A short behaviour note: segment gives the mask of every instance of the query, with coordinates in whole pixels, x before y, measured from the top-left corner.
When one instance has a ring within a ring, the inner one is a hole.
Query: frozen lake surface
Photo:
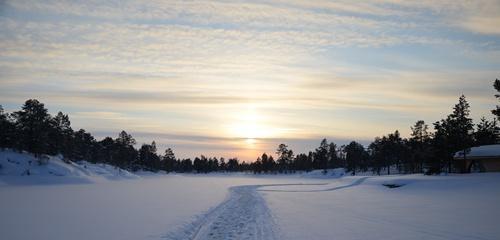
[[[0,177],[0,235],[2,239],[212,239],[447,239],[498,239],[500,235],[498,224],[500,217],[500,173],[485,173],[481,174],[439,176],[406,175],[392,176],[364,176],[332,178],[320,178],[303,175],[275,176],[271,175],[257,176],[250,174],[225,175],[221,174],[203,175],[156,175],[116,180],[105,180],[85,182],[71,181],[65,182],[67,177],[52,177],[50,181],[42,181],[43,184],[26,181],[30,177],[36,180],[37,176]],[[398,188],[387,188],[383,184],[403,185]],[[24,178],[15,182],[11,178]]]

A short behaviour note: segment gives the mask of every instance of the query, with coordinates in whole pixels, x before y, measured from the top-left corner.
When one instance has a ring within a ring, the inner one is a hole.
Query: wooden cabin
[[[455,165],[458,171],[462,173],[479,172],[500,172],[500,144],[493,145],[485,145],[471,148],[467,151],[460,151],[454,154]]]

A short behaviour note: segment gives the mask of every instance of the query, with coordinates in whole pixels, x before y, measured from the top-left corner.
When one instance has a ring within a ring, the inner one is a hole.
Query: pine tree
[[[427,174],[440,173],[443,168],[447,165],[450,157],[450,155],[453,151],[452,147],[450,143],[449,132],[450,127],[448,127],[449,123],[445,119],[441,119],[443,120],[434,123],[434,137],[431,142],[432,145],[433,157],[428,159],[427,162],[428,170]]]
[[[191,159],[187,158],[189,159],[184,159],[180,161],[179,162],[179,171],[182,172],[192,172],[193,170],[193,165]]]
[[[236,158],[230,158],[228,161],[227,165],[228,171],[233,172],[238,170],[239,166],[238,159]]]
[[[469,105],[464,95],[459,97],[459,102],[454,106],[453,111],[447,118],[435,123],[434,125],[435,131],[433,142],[435,153],[436,156],[440,158],[443,163],[447,166],[448,172],[452,171],[453,156],[455,152],[462,151],[463,156],[465,158],[474,142],[473,135],[473,124],[472,120],[469,116],[470,114]]]
[[[222,156],[219,161],[220,162],[219,167],[220,171],[224,171],[223,172],[227,171],[227,165],[224,158]]]
[[[200,171],[204,173],[207,173],[208,171],[208,160],[206,156],[202,155],[200,157]]]
[[[469,118],[470,112],[468,103],[463,94],[459,99],[459,103],[455,105],[453,113],[450,115],[451,129],[452,127],[451,136],[452,144],[454,147],[454,151],[463,151],[464,158],[466,158],[466,154],[468,153],[469,149],[473,144],[473,120]],[[451,173],[451,158],[450,161],[449,166],[449,170]]]
[[[58,112],[56,116],[51,119],[51,123],[52,125],[50,135],[51,148],[50,152],[53,154],[57,154],[57,153],[61,154],[65,157],[70,157],[72,149],[73,138],[73,132],[70,121],[68,115],[63,114],[62,112]]]
[[[321,142],[319,147],[317,148],[316,149],[314,155],[314,162],[315,166],[313,166],[317,169],[323,169],[323,170],[325,174],[328,167],[328,153],[329,147],[328,143],[326,139],[323,139]]]
[[[368,151],[369,151],[372,168],[373,173],[375,173],[379,175],[381,174],[381,168],[382,170],[385,155],[383,154],[382,153],[382,139],[378,137],[376,137],[373,142],[370,143],[368,147]]]
[[[411,137],[408,142],[410,150],[410,157],[412,161],[413,171],[422,172],[424,165],[425,161],[431,157],[431,147],[430,145],[431,135],[428,131],[428,125],[422,120],[418,120],[415,124],[411,129],[412,130]]]
[[[398,130],[397,130],[393,133],[388,135],[389,142],[391,151],[390,154],[393,163],[396,164],[397,169],[401,172],[401,171],[404,166],[405,171],[407,172],[410,167],[406,166],[408,165],[406,160],[407,158],[408,151],[406,141],[405,139],[401,138],[400,134]]]
[[[105,137],[103,140],[99,141],[97,145],[99,149],[97,157],[99,160],[99,162],[111,164],[114,164],[115,162],[113,158],[116,154],[116,147],[117,145],[114,140],[110,137]]]
[[[71,160],[84,160],[92,162],[96,162],[95,160],[94,147],[96,143],[95,139],[94,138],[91,134],[86,132],[84,129],[80,129],[80,130],[75,132],[73,138],[73,150],[71,154],[69,155]]]
[[[219,169],[219,160],[215,157],[213,157],[212,160],[210,167],[210,171],[218,171]]]
[[[386,167],[388,176],[391,174],[390,170],[393,165],[397,166],[399,170],[401,170],[401,166],[405,165],[408,153],[408,151],[405,140],[400,137],[400,133],[397,130],[393,133],[391,133],[386,136],[380,137],[375,138],[374,142],[371,143],[368,148],[370,152],[372,162],[370,163],[366,162],[359,167],[362,168],[367,169],[370,164],[373,171],[380,175],[381,169]]]
[[[308,155],[307,153],[306,170],[307,171],[309,171],[313,170],[314,153],[312,151],[309,151]]]
[[[14,122],[13,122],[8,114],[4,112],[4,108],[0,105],[0,148],[11,148],[15,146],[16,136],[17,133]]]
[[[15,121],[16,128],[19,130],[20,148],[32,153],[38,157],[42,154],[48,153],[49,133],[51,128],[50,121],[50,115],[42,102],[41,104],[38,100],[32,99],[28,99],[24,104],[21,111],[18,111],[13,114]]]
[[[269,170],[274,173],[276,172],[277,165],[273,157],[273,156],[270,155],[268,158],[269,165],[267,166],[269,166]]]
[[[368,156],[362,144],[352,141],[344,148],[347,166],[347,171],[348,171],[352,172],[352,176],[356,174],[356,170],[363,164],[363,162],[367,160]]]
[[[118,137],[114,142],[115,142],[112,160],[113,160],[114,165],[123,168],[130,168],[135,161],[137,160],[138,154],[137,150],[132,146],[136,144],[135,139],[131,135],[124,131],[121,131]]]
[[[255,162],[251,164],[251,166],[253,169],[254,174],[258,174],[262,173],[263,163],[261,158],[259,156]]]
[[[119,134],[118,138],[114,141],[117,141],[115,142],[124,146],[132,146],[136,144],[136,142],[134,138],[129,134],[126,132],[122,130]]]
[[[154,141],[150,144],[143,144],[139,150],[138,153],[139,154],[138,159],[139,166],[134,167],[134,171],[140,168],[145,168],[146,170],[153,171],[158,171],[160,168],[160,159],[156,152],[157,150],[155,141]]]
[[[480,123],[476,125],[476,131],[474,134],[474,145],[478,146],[483,145],[495,144],[497,141],[497,133],[498,129],[497,122],[494,118],[493,121],[489,121],[484,117],[482,117]]]
[[[420,143],[423,143],[429,140],[430,136],[430,134],[428,131],[428,125],[422,120],[418,120],[412,128],[411,126],[412,134],[411,132],[412,141]]]
[[[280,144],[277,149],[276,152],[276,153],[278,156],[278,161],[277,159],[279,170],[279,172],[283,172],[287,173],[289,169],[289,166],[293,158],[293,151],[288,149],[288,146],[285,144]]]
[[[500,120],[500,105],[499,107],[497,104],[496,109],[492,110],[492,112],[496,117],[497,115],[497,119]],[[500,93],[500,80],[497,79],[495,80],[493,85],[496,91]],[[500,94],[495,94],[495,97],[500,100]]]
[[[328,152],[328,166],[332,168],[335,168],[340,167],[339,159],[337,154],[337,146],[335,143],[331,142],[329,145]]]
[[[199,157],[195,157],[194,161],[193,162],[193,168],[197,173],[201,173],[203,170],[203,165],[202,161]]]
[[[172,149],[171,148],[167,148],[163,156],[163,170],[164,170],[168,173],[172,172],[175,170],[176,166],[176,160],[175,155]]]
[[[272,171],[272,167],[273,167],[270,161],[269,162],[269,158],[267,154],[265,153],[264,152],[260,158],[262,162],[262,167],[263,171],[267,173],[271,171]]]

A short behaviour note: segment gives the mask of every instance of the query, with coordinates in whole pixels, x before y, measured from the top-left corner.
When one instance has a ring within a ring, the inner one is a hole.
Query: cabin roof
[[[496,158],[496,157],[500,158],[500,144],[495,144],[493,145],[486,145],[475,147],[470,148],[470,151],[466,153],[466,158]],[[454,158],[457,159],[463,159],[464,157],[463,151],[460,151],[455,153]]]

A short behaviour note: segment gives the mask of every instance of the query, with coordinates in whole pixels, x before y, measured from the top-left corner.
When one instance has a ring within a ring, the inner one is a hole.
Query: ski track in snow
[[[277,235],[277,228],[273,218],[264,200],[255,190],[262,185],[250,185],[248,186],[239,186],[230,188],[230,195],[225,201],[179,231],[167,235],[163,238],[172,240],[189,239],[193,240],[204,239],[237,239],[246,240],[259,239],[268,240],[279,239]]]
[[[258,191],[267,192],[320,192],[333,191],[345,188],[353,187],[359,185],[369,178],[370,177],[364,177],[358,179],[350,184],[335,187],[331,188],[314,190],[277,190],[271,189],[267,190],[267,189],[258,190]],[[326,184],[285,184],[288,185],[328,185]],[[268,186],[284,186],[282,185],[265,185]]]
[[[357,180],[350,184],[332,188],[320,190],[303,190],[299,191],[289,190],[257,190],[261,187],[284,186],[325,185],[327,183],[311,184],[284,184],[250,185],[231,187],[229,197],[219,205],[205,213],[189,224],[174,232],[169,233],[161,238],[172,240],[211,240],[215,239],[262,240],[272,240],[281,239],[279,230],[269,209],[265,201],[257,191],[274,192],[315,192],[332,191],[344,188],[352,187],[360,184],[369,177],[364,177]]]

